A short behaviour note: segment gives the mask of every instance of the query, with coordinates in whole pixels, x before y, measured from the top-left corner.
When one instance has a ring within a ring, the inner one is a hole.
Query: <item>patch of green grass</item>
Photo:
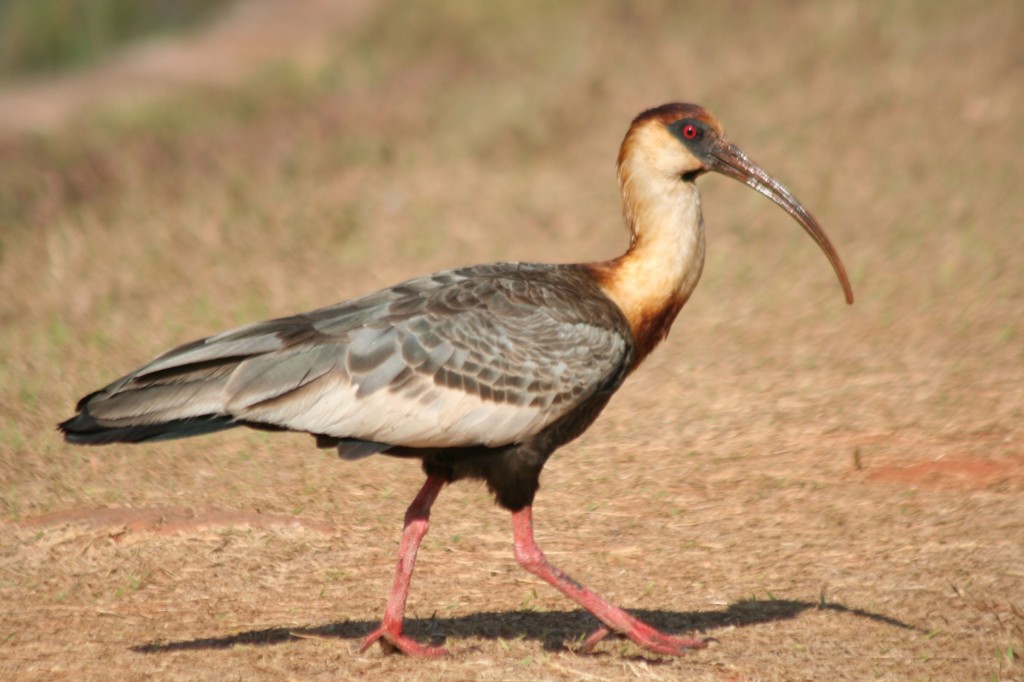
[[[187,29],[202,23],[227,4],[229,0],[149,0],[142,2],[135,0],[6,0],[0,3],[0,79],[80,68],[93,64],[125,43],[160,34]]]
[[[1012,642],[996,649],[996,654],[997,660],[1000,670],[1016,668],[1020,660],[1020,655],[1015,651],[1015,646]]]
[[[519,609],[523,611],[535,611],[536,607],[534,603],[538,596],[536,590],[532,590],[522,598],[519,605]]]
[[[145,570],[143,573],[129,576],[126,582],[115,591],[114,598],[119,598],[132,593],[136,592],[142,588],[152,575],[152,570]]]
[[[8,517],[11,521],[17,521],[21,519],[21,510],[22,506],[18,492],[14,489],[9,489],[2,495],[0,495],[0,506],[2,506],[4,515]]]

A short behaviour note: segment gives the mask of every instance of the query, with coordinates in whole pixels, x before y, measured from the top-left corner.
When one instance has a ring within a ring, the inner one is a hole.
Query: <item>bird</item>
[[[617,174],[629,244],[624,254],[606,261],[565,264],[503,262],[459,268],[409,280],[374,293],[306,313],[247,325],[173,348],[78,402],[75,415],[57,426],[68,443],[93,445],[163,441],[240,427],[310,433],[320,448],[336,448],[343,461],[380,454],[420,460],[426,480],[406,511],[395,574],[380,624],[361,641],[360,653],[377,643],[386,651],[418,656],[441,656],[449,650],[420,643],[403,632],[404,613],[417,553],[428,528],[431,508],[444,486],[465,479],[483,479],[498,505],[511,513],[514,557],[521,567],[542,579],[595,616],[601,625],[581,643],[586,652],[608,636],[625,637],[651,652],[673,656],[705,647],[709,640],[663,633],[583,586],[551,563],[535,541],[532,508],[544,463],[560,447],[580,436],[595,421],[613,394],[667,334],[701,277],[705,255],[705,231],[696,179],[710,171],[741,181],[782,207],[821,248],[836,274],[848,304],[853,304],[853,289],[837,251],[816,219],[778,182],[729,141],[716,117],[697,104],[670,103],[645,110],[634,118],[619,148]]]

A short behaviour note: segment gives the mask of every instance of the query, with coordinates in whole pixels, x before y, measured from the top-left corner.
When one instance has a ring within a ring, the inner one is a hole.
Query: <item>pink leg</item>
[[[532,507],[528,506],[513,513],[514,549],[517,562],[525,569],[543,579],[590,612],[604,624],[588,637],[583,646],[583,650],[589,650],[600,641],[613,632],[624,635],[639,645],[657,653],[679,655],[689,650],[707,647],[707,640],[680,638],[665,634],[633,617],[575,581],[549,562],[534,540],[532,514]]]
[[[407,510],[394,580],[381,625],[363,640],[359,653],[365,652],[375,642],[379,641],[386,652],[397,649],[406,654],[417,656],[440,656],[448,653],[447,649],[419,644],[402,633],[405,607],[419,545],[428,531],[430,510],[445,482],[443,478],[431,474]]]

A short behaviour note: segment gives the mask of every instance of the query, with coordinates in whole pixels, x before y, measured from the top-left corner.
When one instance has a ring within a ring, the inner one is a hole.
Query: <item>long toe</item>
[[[382,625],[364,639],[358,651],[364,654],[374,643],[379,641],[382,649],[386,653],[391,653],[397,651],[410,656],[425,657],[438,657],[451,654],[446,648],[424,645],[403,634],[400,630],[395,630]]]
[[[705,648],[713,639],[684,638],[668,635],[652,628],[643,623],[639,623],[632,631],[622,632],[615,632],[605,625],[600,626],[587,637],[579,649],[584,652],[590,652],[599,643],[610,635],[627,637],[640,646],[654,652],[669,655],[681,655],[693,650]]]
[[[651,632],[637,631],[627,633],[628,637],[639,645],[653,652],[670,655],[681,655],[693,650],[706,648],[711,640],[695,638],[687,638],[671,636],[651,628]]]
[[[601,641],[613,632],[607,627],[603,625],[598,627],[595,631],[588,636],[580,648],[584,652],[589,652]]]

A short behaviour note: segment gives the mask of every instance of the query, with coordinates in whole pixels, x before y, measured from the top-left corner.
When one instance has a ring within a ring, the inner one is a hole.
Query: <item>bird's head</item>
[[[817,221],[784,186],[763,170],[727,139],[721,125],[710,112],[695,104],[671,103],[644,111],[635,118],[621,148],[619,159],[620,174],[627,164],[639,163],[649,172],[681,182],[692,182],[700,175],[708,171],[717,172],[740,181],[769,198],[789,213],[807,232],[825,253],[841,283],[847,303],[854,302],[852,288],[840,257]]]

